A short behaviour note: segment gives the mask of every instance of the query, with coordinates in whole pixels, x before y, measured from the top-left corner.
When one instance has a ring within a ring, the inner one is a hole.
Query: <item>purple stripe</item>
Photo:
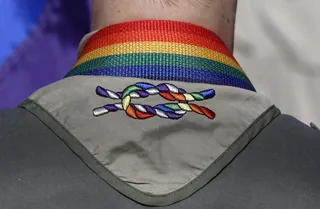
[[[178,114],[167,112],[166,111],[167,116],[171,119],[178,119],[183,117],[185,115]]]
[[[116,95],[120,98],[122,98],[122,92],[117,92]]]
[[[237,87],[253,91],[255,91],[254,87],[248,83],[242,80],[232,76],[224,74],[218,73],[218,72],[199,69],[184,68],[171,66],[121,66],[119,67],[114,67],[97,69],[80,73],[75,75],[105,76],[128,77],[135,77],[148,79],[161,80],[170,80],[188,82],[201,83],[205,83]]]
[[[119,110],[118,109],[115,105],[105,105],[104,108],[105,108],[111,112],[115,112]]]
[[[178,90],[180,91],[178,92],[183,94],[187,92],[183,89],[179,88]]]
[[[145,108],[147,112],[151,114],[156,115],[156,113],[154,109],[150,106],[148,105],[144,105],[143,107]]]
[[[166,91],[166,92],[170,90],[168,89],[167,85],[163,84],[161,84],[156,87],[161,91]]]
[[[149,96],[149,94],[145,91],[140,90],[136,91],[137,95],[138,93],[140,97],[144,98]]]
[[[96,88],[96,94],[103,97],[109,98],[109,94],[107,92],[103,87],[99,86]]]

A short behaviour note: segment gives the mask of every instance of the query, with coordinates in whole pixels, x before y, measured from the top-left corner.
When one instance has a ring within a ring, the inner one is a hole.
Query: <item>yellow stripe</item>
[[[243,72],[240,66],[234,60],[227,56],[221,53],[211,50],[207,48],[185,44],[180,43],[162,42],[132,42],[126,43],[116,44],[109,46],[99,48],[86,54],[77,61],[73,67],[74,68],[81,64],[88,61],[102,57],[116,55],[124,54],[145,53],[156,53],[177,54],[189,56],[193,56],[207,59],[219,62],[233,67],[238,70]]]
[[[193,95],[192,97],[191,94],[184,94],[185,97],[187,101],[194,101]]]
[[[180,103],[178,103],[178,104],[182,110],[188,111],[192,111],[192,110],[188,104]]]
[[[130,97],[131,96],[125,96],[127,97],[123,98],[122,103],[122,105],[125,111],[127,109],[129,105],[131,100]]]

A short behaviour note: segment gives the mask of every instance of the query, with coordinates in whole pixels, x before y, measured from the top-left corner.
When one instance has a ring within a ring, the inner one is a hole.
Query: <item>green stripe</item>
[[[214,71],[235,77],[239,78],[248,83],[252,84],[244,73],[230,66],[214,61],[208,59],[191,56],[173,54],[155,53],[138,53],[136,54],[126,54],[109,56],[103,57],[88,61],[76,67],[67,74],[66,77],[70,76],[72,74],[77,74],[96,69],[112,67],[127,66],[150,65],[169,66],[173,66],[185,68],[194,68],[206,70],[210,71]]]
[[[136,86],[132,85],[133,86],[130,86],[124,90],[122,98],[123,96],[123,98],[129,95],[133,92],[140,90],[142,89]]]
[[[179,105],[174,103],[169,103],[171,104],[165,104],[165,106],[175,111],[181,110],[180,106]]]
[[[190,94],[193,96],[196,101],[200,101],[204,100],[204,97],[199,94],[194,93]]]

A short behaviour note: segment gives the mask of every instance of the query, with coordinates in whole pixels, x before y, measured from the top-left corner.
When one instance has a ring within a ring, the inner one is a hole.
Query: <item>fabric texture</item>
[[[97,174],[111,186],[129,198],[145,205],[158,206],[163,206],[170,205],[187,198],[204,186],[218,174],[251,140],[265,127],[276,117],[280,114],[279,110],[273,106],[271,107],[261,115],[229,146],[225,152],[221,155],[206,169],[198,176],[191,181],[186,185],[173,192],[162,195],[154,195],[151,193],[144,193],[127,184],[107,169],[95,158],[92,155],[75,137],[71,135],[69,131],[62,126],[53,116],[40,106],[29,100],[20,105],[34,114],[62,140],[85,162],[87,166],[93,170]]]
[[[279,112],[268,99],[257,93],[239,65],[216,34],[201,27],[186,23],[167,21],[136,21],[107,27],[93,34],[85,44],[74,67],[64,79],[41,89],[32,94],[21,106],[28,109],[59,137],[96,173],[115,189],[130,198],[142,204],[153,206],[163,206],[172,204],[182,200],[197,192],[218,174]],[[116,99],[122,100],[120,104],[109,104]],[[169,100],[173,103],[163,103],[163,99]],[[203,115],[212,120],[203,120]],[[147,119],[138,121],[133,119]],[[139,99],[139,103],[134,102]]]
[[[301,208],[316,209],[320,207],[320,198],[319,194],[320,184],[318,176],[320,169],[319,165],[320,157],[320,132],[313,130],[290,116],[281,115],[268,126],[238,155],[236,159],[211,182],[188,199],[167,207],[158,207],[169,209],[201,209],[224,208],[247,209],[284,209]],[[107,208],[118,209],[140,209],[155,208],[140,205],[123,196],[112,188],[89,169],[53,132],[31,113],[21,108],[14,109],[0,112],[0,167],[5,169],[0,172],[1,185],[0,192],[0,208],[23,208],[27,209],[42,208],[52,208],[103,209]]]
[[[300,1],[274,0],[259,1],[255,0],[243,0],[238,3],[235,37],[235,47],[234,54],[237,59],[258,91],[272,100],[276,106],[280,108],[283,113],[294,116],[308,125],[313,121],[319,128],[320,124],[320,115],[319,111],[320,103],[320,61],[319,57],[320,35],[320,1],[316,0]]]
[[[171,80],[233,86],[255,91],[251,83],[237,62],[217,35],[210,31],[202,27],[186,23],[170,21],[138,21],[118,24],[107,27],[93,34],[86,43],[82,50],[78,60],[71,71],[65,77],[77,75],[98,75],[128,77],[136,77],[160,80]]]
[[[204,119],[202,115],[188,114],[178,120],[166,120],[156,117],[151,118],[146,121],[135,121],[124,112],[115,112],[99,117],[95,117],[92,111],[96,108],[114,102],[109,98],[101,97],[96,95],[96,87],[101,86],[105,88],[111,87],[116,91],[120,91],[134,83],[143,82],[159,85],[159,81],[134,78],[127,78],[100,76],[72,76],[64,79],[39,90],[28,98],[42,107],[83,145],[91,154],[97,160],[116,176],[129,185],[145,193],[149,193],[153,195],[164,195],[175,191],[186,185],[202,173],[220,156],[230,147],[233,143],[254,121],[272,105],[268,99],[258,93],[239,88],[224,86],[194,83],[178,82],[169,82],[173,85],[177,86],[189,92],[200,92],[205,89],[214,89],[216,93],[214,98],[196,103],[215,112],[217,116],[212,120]],[[162,97],[141,98],[139,104],[158,105],[164,102]]]
[[[83,39],[84,46],[80,45],[78,61],[64,79],[37,91],[29,97],[28,102],[23,102],[22,106],[29,102],[35,104],[48,115],[42,121],[49,117],[72,137],[73,142],[67,144],[86,162],[82,154],[75,150],[75,144],[83,150],[90,160],[94,159],[97,165],[102,166],[107,173],[121,181],[121,187],[113,185],[115,180],[107,177],[106,181],[119,191],[143,204],[162,206],[170,204],[190,196],[221,171],[230,161],[269,121],[265,122],[245,137],[240,137],[266,112],[273,106],[268,99],[257,93],[249,80],[235,59],[228,51],[223,43],[216,34],[202,27],[183,22],[146,20],[113,25],[87,35],[88,40]],[[193,188],[183,196],[177,191],[185,191],[187,187]],[[195,184],[201,176],[207,176],[200,184]],[[134,193],[148,198],[144,199],[134,198]],[[233,151],[228,152],[236,143],[241,144]],[[228,155],[222,164],[217,161]],[[131,192],[126,192],[122,187],[129,187]],[[164,98],[171,102],[163,102]],[[149,119],[138,121],[133,119]],[[120,102],[114,104],[114,99]],[[203,115],[207,117],[204,121]],[[93,166],[87,164],[94,170]]]

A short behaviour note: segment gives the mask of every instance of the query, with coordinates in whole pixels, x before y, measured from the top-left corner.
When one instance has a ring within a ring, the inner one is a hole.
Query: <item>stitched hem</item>
[[[173,192],[162,195],[156,195],[149,193],[143,192],[122,181],[115,175],[101,164],[80,142],[47,111],[42,106],[31,100],[27,100],[22,103],[19,106],[31,112],[38,118],[63,141],[64,141],[71,150],[93,171],[101,178],[114,188],[124,195],[133,200],[144,205],[153,206],[167,206],[175,203],[187,198],[203,187],[223,170],[256,136],[272,121],[278,116],[281,115],[279,109],[273,106],[268,109],[249,126],[232,145],[229,146],[224,153],[219,156],[216,160],[196,178],[183,187]]]

